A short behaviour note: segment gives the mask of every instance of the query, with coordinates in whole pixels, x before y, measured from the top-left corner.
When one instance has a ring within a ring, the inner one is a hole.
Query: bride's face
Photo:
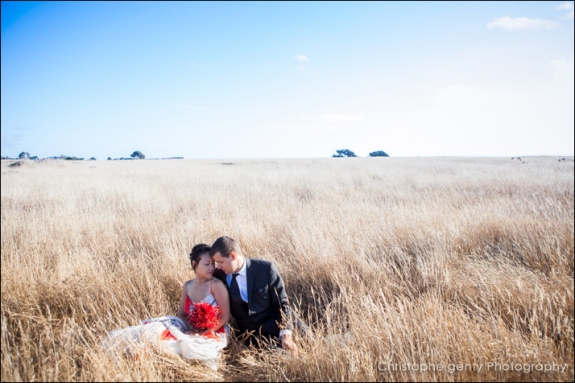
[[[210,257],[209,253],[206,253],[201,256],[195,269],[196,275],[207,279],[211,278],[215,269],[215,264],[214,260]]]

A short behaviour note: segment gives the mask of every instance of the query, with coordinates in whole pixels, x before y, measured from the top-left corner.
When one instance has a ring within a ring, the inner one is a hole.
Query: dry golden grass
[[[2,160],[1,205],[1,381],[500,381],[572,381],[574,377],[574,167],[572,158],[541,157],[519,160],[487,158],[362,158],[290,160],[236,160],[232,165],[213,160],[145,161],[27,161],[17,168]],[[111,356],[97,346],[109,330],[136,324],[143,318],[175,314],[183,281],[193,278],[187,255],[195,243],[210,243],[223,234],[239,240],[247,256],[274,261],[283,277],[293,306],[315,331],[316,339],[298,338],[302,352],[295,359],[278,352],[257,352],[232,342],[217,373],[190,361],[152,351],[137,358]]]

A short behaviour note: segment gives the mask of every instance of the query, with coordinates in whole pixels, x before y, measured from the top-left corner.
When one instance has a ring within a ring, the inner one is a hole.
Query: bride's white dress
[[[215,370],[222,350],[227,344],[229,333],[229,327],[225,324],[225,331],[210,334],[206,336],[184,334],[187,328],[183,321],[177,316],[164,316],[142,320],[140,325],[110,331],[105,343],[106,349],[114,351],[119,348],[130,353],[135,348],[143,347],[147,344],[153,344],[173,353],[177,354],[186,359],[196,360],[202,362],[211,368]],[[215,297],[210,293],[203,301],[217,307]],[[186,305],[187,309],[194,304],[190,301]]]

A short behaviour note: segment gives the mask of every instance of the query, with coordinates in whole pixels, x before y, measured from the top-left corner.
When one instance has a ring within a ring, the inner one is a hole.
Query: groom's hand
[[[287,350],[293,355],[291,356],[297,357],[298,351],[297,345],[294,342],[292,338],[292,334],[284,334],[281,339],[282,344],[282,348]]]

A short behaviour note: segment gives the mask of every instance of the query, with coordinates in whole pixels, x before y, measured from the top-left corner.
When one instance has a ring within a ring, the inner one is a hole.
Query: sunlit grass
[[[482,381],[486,380],[573,381],[574,344],[574,170],[572,157],[562,162],[552,157],[515,159],[477,158],[361,158],[289,160],[238,160],[229,165],[216,160],[133,161],[25,161],[22,166],[10,167],[10,161],[2,161],[1,204],[1,261],[2,381],[155,381],[159,380],[320,381]],[[136,324],[144,318],[175,314],[183,282],[193,277],[187,255],[195,243],[210,243],[223,234],[239,240],[246,256],[274,261],[284,279],[292,305],[315,331],[315,339],[299,338],[300,354],[295,359],[276,352],[257,352],[233,343],[226,349],[218,371],[154,350],[137,358],[117,358],[102,351],[98,345],[109,330]],[[566,366],[565,371],[523,371],[488,368],[488,364]],[[468,367],[456,372],[457,365]]]

